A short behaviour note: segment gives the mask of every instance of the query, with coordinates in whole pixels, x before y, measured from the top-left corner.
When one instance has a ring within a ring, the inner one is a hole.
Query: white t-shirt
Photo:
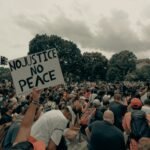
[[[50,139],[57,145],[59,145],[61,138],[63,134],[65,128],[66,128],[68,121],[60,110],[52,110],[48,112],[47,112],[40,117],[35,123],[32,127],[31,132],[31,136],[32,136],[38,140],[43,140],[41,141],[45,142],[45,143],[47,147]]]

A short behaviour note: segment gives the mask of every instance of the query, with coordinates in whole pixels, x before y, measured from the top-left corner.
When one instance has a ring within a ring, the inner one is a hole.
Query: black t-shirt
[[[100,110],[103,114],[108,108],[106,106],[101,106]]]
[[[116,101],[112,102],[111,102],[109,106],[109,108],[114,114],[114,116],[115,120],[114,125],[123,131],[122,122],[123,117],[125,114],[127,110],[127,106],[124,105],[118,102],[114,102]]]
[[[89,144],[89,150],[125,150],[125,144],[123,135],[121,131],[113,125],[105,121],[95,121],[95,122],[90,125],[89,124],[89,129],[91,132],[91,136]]]
[[[89,124],[90,124],[98,120],[103,120],[103,113],[102,113],[100,108],[101,107],[97,108],[95,112],[91,118]]]

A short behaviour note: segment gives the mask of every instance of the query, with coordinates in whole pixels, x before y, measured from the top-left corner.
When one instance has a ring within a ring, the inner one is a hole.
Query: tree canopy
[[[30,41],[29,46],[29,50],[28,54],[31,54],[39,52],[53,48],[56,48],[59,58],[61,67],[65,78],[70,78],[74,80],[87,80],[94,81],[99,80],[116,81],[122,81],[126,79],[141,80],[139,79],[144,80],[149,77],[147,72],[149,72],[149,68],[148,67],[140,69],[136,69],[137,58],[134,53],[128,50],[125,50],[118,53],[115,53],[109,60],[99,52],[86,52],[82,54],[81,55],[81,50],[78,48],[76,44],[71,41],[66,40],[61,38],[61,37],[55,35],[51,35],[49,36],[45,34],[43,35],[38,35],[38,34]],[[143,72],[143,75],[141,75],[141,72]]]
[[[124,80],[126,75],[136,69],[136,62],[137,58],[134,53],[127,50],[123,50],[125,51],[122,51],[113,55],[110,60],[109,63],[109,68],[107,74],[107,79],[110,80]],[[114,73],[116,69],[116,76]]]
[[[91,53],[85,52],[87,53],[83,53],[83,58],[82,56],[83,64],[83,76],[86,80],[90,79],[91,80],[105,80],[105,76],[107,71],[107,66],[108,62],[107,58],[100,53],[96,52]]]
[[[126,76],[126,80],[135,81],[145,81],[149,80],[150,82],[150,65],[146,65],[140,68],[138,68]]]
[[[58,36],[54,35],[49,36],[45,34],[43,35],[36,35],[35,38],[32,39],[29,44],[29,54],[31,54],[46,50],[53,48],[56,48],[59,57],[60,63],[64,76],[68,76],[69,74],[73,74],[77,76],[81,75],[80,74],[81,60],[81,52],[79,48],[78,48],[76,44],[71,41],[65,40]]]
[[[0,67],[0,81],[7,79],[7,80],[11,80],[10,68],[9,70],[9,68]]]

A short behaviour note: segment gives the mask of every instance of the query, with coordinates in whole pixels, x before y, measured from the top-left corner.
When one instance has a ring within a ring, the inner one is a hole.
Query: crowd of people
[[[65,150],[69,149],[74,150],[78,149],[89,150],[150,150],[150,84],[141,82],[118,82],[112,83],[102,82],[96,83],[92,82],[72,83],[51,87],[41,90],[34,88],[30,94],[26,95],[16,96],[12,82],[4,82],[0,84],[0,150],[47,150]]]

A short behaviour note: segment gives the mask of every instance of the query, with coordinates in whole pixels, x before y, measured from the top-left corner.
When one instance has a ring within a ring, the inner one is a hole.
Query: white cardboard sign
[[[13,80],[14,85],[16,90],[16,94],[18,95],[31,92],[32,88],[34,87],[38,87],[38,89],[41,89],[46,88],[51,86],[55,86],[59,84],[64,84],[64,80],[58,58],[56,49],[49,49],[51,50],[44,51],[30,55],[29,55],[25,57],[19,58],[9,61],[9,65],[11,73]]]

